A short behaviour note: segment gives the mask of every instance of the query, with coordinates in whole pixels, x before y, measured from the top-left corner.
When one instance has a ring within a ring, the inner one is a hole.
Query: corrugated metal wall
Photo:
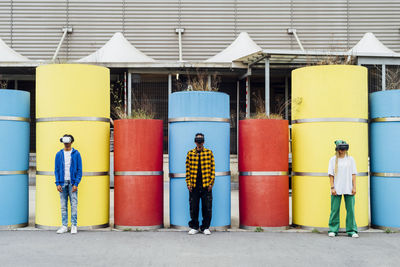
[[[50,59],[62,35],[62,26],[69,25],[73,27],[73,32],[67,39],[60,52],[61,61],[67,59],[77,59],[87,55],[103,45],[116,31],[122,31],[132,44],[150,56],[162,60],[178,60],[178,39],[175,29],[181,27],[185,29],[183,37],[183,60],[203,60],[217,53],[231,43],[240,31],[247,31],[262,48],[299,48],[294,38],[286,33],[288,28],[295,28],[306,49],[318,49],[341,50],[350,48],[360,39],[365,32],[372,31],[385,44],[395,51],[400,52],[400,0],[375,1],[365,0],[236,0],[207,0],[201,1],[185,0],[33,0],[0,0],[0,38],[19,52],[33,59]]]
[[[124,34],[130,41],[134,45],[143,52],[156,59],[165,60],[177,60],[179,52],[178,49],[178,38],[175,29],[178,28],[179,22],[178,16],[179,10],[179,1],[173,0],[144,0],[140,1],[136,0],[125,0],[125,6],[124,29]]]
[[[9,2],[12,9],[12,20],[10,24],[12,35],[12,43],[8,42],[8,44],[12,44],[12,48],[23,55],[35,59],[51,59],[62,35],[62,27],[67,24],[67,6],[65,0],[42,0],[38,1],[26,0],[13,0]],[[65,58],[67,54],[67,47],[66,45],[61,48],[59,54],[61,58]]]
[[[0,38],[5,42],[10,45],[11,43],[12,38],[11,25],[11,13],[12,15],[11,8],[11,3],[8,1],[0,1]]]
[[[400,1],[398,0],[370,1],[372,0],[351,0],[349,3],[349,39],[352,44],[357,42],[365,32],[372,31],[377,37],[381,41],[390,48],[397,52],[400,52]]]

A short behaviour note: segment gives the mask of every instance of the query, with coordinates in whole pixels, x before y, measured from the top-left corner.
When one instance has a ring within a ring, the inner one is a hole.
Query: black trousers
[[[212,190],[209,192],[207,188],[199,187],[195,187],[189,194],[190,213],[191,221],[189,221],[189,227],[193,229],[199,229],[199,213],[200,199],[202,204],[202,218],[203,216],[202,225],[200,226],[200,230],[203,231],[209,228],[210,226],[212,215]]]

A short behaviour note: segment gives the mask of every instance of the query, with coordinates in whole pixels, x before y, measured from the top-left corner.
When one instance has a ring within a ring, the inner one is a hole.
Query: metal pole
[[[239,116],[240,112],[239,105],[240,101],[239,94],[240,85],[239,87],[239,81],[237,81],[237,136],[236,140],[237,150],[237,155],[239,155],[239,118],[240,120]]]
[[[304,49],[300,40],[297,35],[296,31],[294,31],[293,34],[294,35],[297,42],[301,50],[304,51]]]
[[[168,98],[167,102],[169,106],[169,96],[171,95],[172,91],[172,75],[170,72],[168,75]],[[168,154],[169,156],[169,143],[170,137],[169,139],[170,134],[169,127],[169,123],[167,124],[168,134],[168,147],[167,145]]]
[[[289,97],[288,95],[289,91],[288,93],[289,87],[288,89],[289,85],[289,77],[287,74],[285,77],[285,119],[288,120],[288,105]]]
[[[128,116],[131,116],[132,112],[132,87],[131,78],[131,74],[132,73],[128,72]]]
[[[124,74],[124,113],[127,114],[127,76],[125,71]]]
[[[181,63],[182,59],[182,45],[181,36],[181,32],[178,33],[179,43],[179,60]]]
[[[18,88],[18,80],[14,80],[14,89],[17,90]]]
[[[63,34],[61,39],[59,43],[53,56],[52,61],[56,61],[55,60],[57,57],[62,44],[67,34],[67,30],[66,28],[63,30]]]
[[[53,56],[52,61],[56,61],[55,60],[57,57],[62,44],[65,38],[68,33],[72,33],[72,27],[66,27],[64,28],[63,29],[63,34],[61,39],[59,43]]]
[[[382,80],[382,91],[385,91],[386,89],[386,65],[384,64],[382,64],[381,74]]]
[[[208,75],[207,78],[207,84],[208,90],[211,90],[211,75]]]
[[[250,78],[248,75],[246,78],[246,118],[249,118],[250,116]]]
[[[182,53],[182,34],[184,33],[184,29],[182,28],[177,28],[176,30],[175,28],[177,35],[178,33],[178,37],[179,53],[179,62],[180,62],[184,61],[181,59],[183,58]]]
[[[271,115],[270,114],[270,63],[269,58],[266,58],[265,61],[265,111],[267,116]]]
[[[170,74],[168,74],[168,94],[169,96],[172,92],[172,75]]]

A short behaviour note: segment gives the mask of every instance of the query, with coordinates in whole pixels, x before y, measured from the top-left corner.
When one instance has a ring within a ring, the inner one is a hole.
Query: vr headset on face
[[[347,144],[339,144],[336,148],[337,152],[339,150],[347,150],[345,151],[349,150],[349,145]]]
[[[200,143],[204,143],[204,137],[195,137],[194,141],[196,142],[194,143],[202,144]]]
[[[73,142],[73,138],[69,136],[64,136],[60,138],[60,142],[66,144],[72,143]]]

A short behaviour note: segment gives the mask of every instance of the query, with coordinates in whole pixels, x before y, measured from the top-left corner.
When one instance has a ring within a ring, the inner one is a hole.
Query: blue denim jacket
[[[71,179],[71,184],[77,186],[78,186],[81,180],[82,176],[82,160],[79,151],[72,148],[71,157],[70,173]],[[64,149],[62,149],[56,154],[55,161],[55,182],[57,186],[60,185],[64,185],[65,170]]]

